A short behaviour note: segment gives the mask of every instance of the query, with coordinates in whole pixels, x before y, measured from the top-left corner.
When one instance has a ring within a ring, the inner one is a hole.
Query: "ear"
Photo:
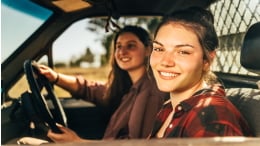
[[[206,59],[204,59],[204,68],[203,66],[204,71],[208,71],[210,67],[210,66],[212,63],[216,55],[216,51],[212,51],[210,52],[209,52],[208,56],[209,54],[208,58],[209,57],[206,61]]]
[[[213,61],[216,55],[216,51],[215,50],[210,52],[209,51],[209,55],[212,63],[212,61]]]

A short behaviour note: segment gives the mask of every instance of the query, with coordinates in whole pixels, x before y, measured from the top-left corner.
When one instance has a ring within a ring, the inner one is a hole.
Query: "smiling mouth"
[[[123,57],[119,59],[123,62],[126,62],[130,60],[130,58],[128,57]]]
[[[170,78],[174,77],[177,77],[179,74],[174,73],[170,72],[163,72],[159,71],[159,74],[164,77],[169,77],[167,78],[172,77]]]

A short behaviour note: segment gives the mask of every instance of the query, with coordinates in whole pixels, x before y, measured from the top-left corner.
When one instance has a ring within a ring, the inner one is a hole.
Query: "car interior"
[[[230,101],[236,106],[246,119],[247,120],[249,125],[253,131],[254,136],[260,137],[260,115],[259,110],[254,107],[259,107],[260,105],[260,98],[259,89],[245,88],[229,88],[231,89],[227,89],[227,96]],[[253,24],[247,31],[243,40],[243,43],[241,48],[241,52],[242,52],[240,57],[241,65],[247,69],[254,72],[259,75],[260,71],[260,64],[257,64],[260,60],[256,52],[259,51],[260,41],[260,29],[260,22],[256,22],[258,23]]]
[[[15,1],[3,0],[2,3],[7,5],[12,9],[19,9],[18,12],[23,13],[43,21],[43,23],[18,46],[9,56],[2,60],[1,65],[1,145],[19,145],[18,140],[29,137],[51,142],[51,140],[45,135],[49,129],[59,132],[55,123],[61,123],[73,130],[82,138],[98,140],[102,139],[106,127],[109,120],[106,112],[97,105],[74,98],[70,95],[62,96],[57,96],[56,91],[56,87],[37,72],[37,65],[43,57],[47,58],[45,64],[52,68],[55,68],[55,57],[53,45],[57,38],[76,22],[86,18],[102,18],[106,20],[102,26],[104,32],[111,31],[119,24],[120,17],[128,18],[133,17],[161,17],[173,11],[192,6],[200,6],[211,10],[216,18],[215,23],[220,42],[220,48],[217,54],[217,58],[213,68],[214,72],[225,87],[227,97],[239,110],[247,121],[252,131],[253,137],[240,137],[228,139],[217,137],[210,139],[198,138],[200,139],[171,139],[163,141],[149,140],[116,141],[97,143],[92,145],[118,145],[122,146],[167,145],[228,145],[236,144],[241,145],[258,145],[260,141],[260,59],[259,55],[260,49],[260,4],[253,0],[239,0],[235,1],[213,0],[116,0],[31,0]],[[24,80],[30,89],[17,92],[18,97],[11,97],[10,92],[16,84],[20,89],[18,80]],[[42,7],[44,13],[38,14],[38,9],[30,7],[32,5],[36,5]],[[67,145],[84,145],[84,143],[72,143]],[[9,49],[2,47],[1,52],[5,51]],[[49,145],[58,145],[53,143],[49,143]],[[43,16],[48,13],[48,17]]]

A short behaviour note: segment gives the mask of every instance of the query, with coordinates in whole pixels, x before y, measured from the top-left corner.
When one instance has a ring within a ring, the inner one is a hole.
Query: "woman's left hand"
[[[55,133],[50,130],[48,131],[47,136],[52,140],[55,142],[59,143],[64,142],[78,142],[85,141],[79,137],[74,131],[61,125],[57,124],[57,125],[62,132],[63,133]]]

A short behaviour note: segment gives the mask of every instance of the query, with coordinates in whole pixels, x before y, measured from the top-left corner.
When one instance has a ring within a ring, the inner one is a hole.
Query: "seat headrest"
[[[260,22],[258,22],[254,24],[250,26],[250,27],[247,31],[244,38],[243,43],[241,50],[240,61],[241,65],[248,70],[258,74],[260,74]]]

